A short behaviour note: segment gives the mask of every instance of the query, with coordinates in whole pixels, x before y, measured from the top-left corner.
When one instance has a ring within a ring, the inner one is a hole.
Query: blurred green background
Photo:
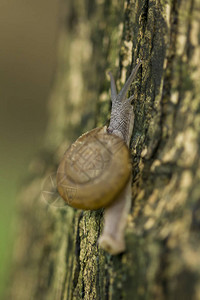
[[[14,236],[14,222],[16,214],[16,201],[19,188],[28,171],[28,167],[32,157],[41,149],[47,120],[47,102],[56,63],[57,40],[59,23],[59,0],[38,0],[34,1],[28,0],[1,0],[0,3],[0,198],[1,202],[0,215],[0,298],[1,300],[8,279]]]

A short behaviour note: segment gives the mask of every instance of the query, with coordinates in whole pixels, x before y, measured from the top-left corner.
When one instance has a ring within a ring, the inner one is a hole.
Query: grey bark
[[[200,0],[194,0],[159,0],[109,0],[76,0],[66,1],[63,22],[63,29],[60,35],[57,71],[49,103],[49,124],[46,136],[44,153],[38,156],[32,164],[32,178],[22,192],[19,207],[19,229],[14,252],[13,269],[9,288],[8,299],[18,300],[29,299],[116,299],[200,299],[200,160],[199,156],[200,140],[200,57]],[[82,133],[95,127],[104,125],[109,117],[110,106],[109,79],[105,73],[111,69],[120,89],[138,57],[143,59],[143,65],[131,90],[135,94],[134,109],[136,117],[131,143],[131,150],[133,165],[133,204],[129,215],[126,233],[127,250],[124,254],[112,256],[99,249],[97,243],[103,225],[103,211],[79,211],[66,206],[58,208],[55,203],[41,201],[41,190],[45,187],[43,183],[50,173],[54,173],[61,157],[68,145]]]

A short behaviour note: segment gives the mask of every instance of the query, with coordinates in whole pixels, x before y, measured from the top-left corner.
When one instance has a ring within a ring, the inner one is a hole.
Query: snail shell
[[[75,208],[90,210],[94,210],[108,206],[114,201],[116,197],[123,189],[130,177],[131,173],[131,168],[129,150],[122,138],[107,132],[107,127],[96,128],[82,135],[71,145],[65,153],[63,158],[58,168],[57,175],[57,182],[58,192],[69,205]]]

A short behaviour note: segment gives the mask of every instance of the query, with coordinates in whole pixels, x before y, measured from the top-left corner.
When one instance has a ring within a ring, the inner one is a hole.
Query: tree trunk
[[[58,63],[49,104],[49,121],[44,150],[31,165],[32,177],[22,193],[19,206],[20,214],[20,223],[14,255],[14,260],[8,299],[18,300],[37,299],[59,300],[64,299],[184,299],[200,299],[200,159],[199,155],[200,139],[200,0],[194,0],[100,0],[71,0],[66,2],[63,12],[63,29],[59,38]],[[111,69],[120,89],[136,62],[137,58],[142,58],[143,64],[131,89],[134,94],[135,125],[131,141],[131,150],[133,166],[133,204],[128,219],[126,231],[126,253],[113,257],[99,248],[97,242],[103,223],[103,210],[95,211],[81,211],[70,208],[52,194],[48,197],[45,192],[54,176],[58,164],[65,150],[80,134],[97,126],[105,125],[109,117],[110,106],[109,79],[105,73]]]

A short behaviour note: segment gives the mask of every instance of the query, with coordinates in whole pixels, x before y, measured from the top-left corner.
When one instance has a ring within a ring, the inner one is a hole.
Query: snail
[[[133,95],[126,99],[127,93],[134,78],[142,62],[141,59],[131,73],[118,95],[117,92],[115,82],[111,73],[109,73],[111,84],[111,96],[112,106],[109,127],[96,128],[80,136],[66,151],[59,165],[57,172],[57,189],[62,198],[71,206],[75,208],[87,210],[96,210],[100,208],[105,208],[104,219],[104,228],[98,242],[101,248],[114,255],[123,252],[125,249],[124,232],[126,224],[127,215],[130,209],[131,201],[131,163],[129,149],[128,149],[133,128],[134,118],[133,109],[131,103],[134,97]]]

